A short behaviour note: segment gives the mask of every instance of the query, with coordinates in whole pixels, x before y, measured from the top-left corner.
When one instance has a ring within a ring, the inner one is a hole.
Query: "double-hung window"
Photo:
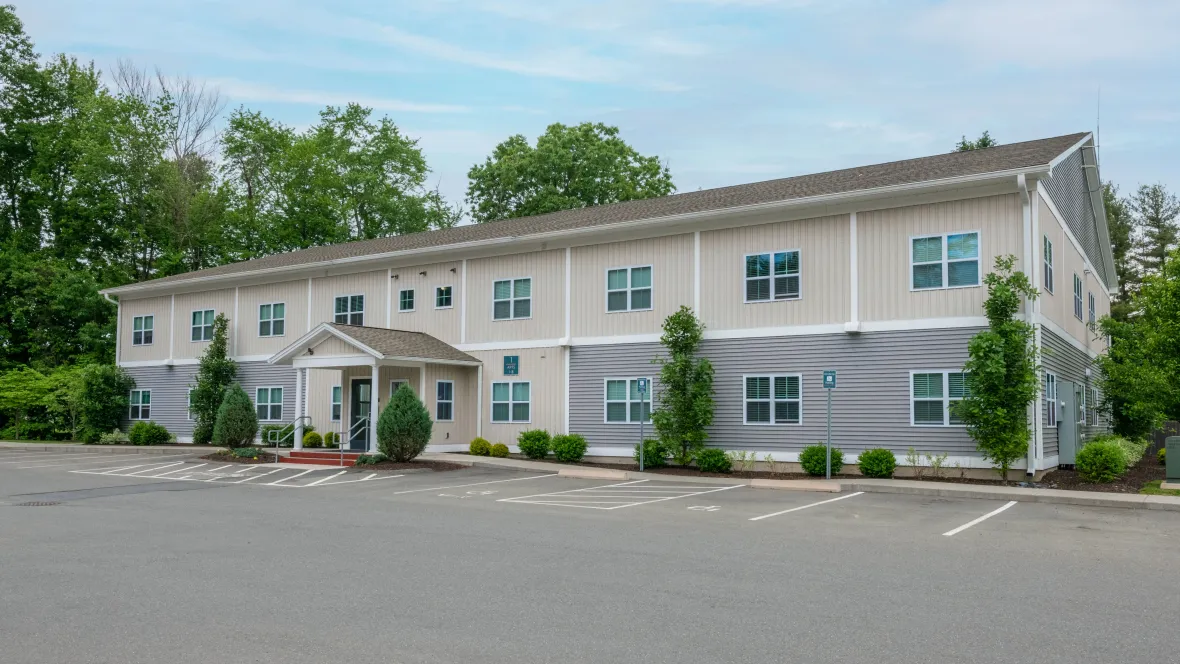
[[[1083,283],[1078,274],[1074,273],[1073,275],[1074,315],[1079,320],[1083,320],[1083,299],[1082,295],[1083,291]]]
[[[530,400],[531,384],[526,381],[492,382],[492,422],[514,423],[526,423],[530,421]]]
[[[1092,325],[1096,323],[1096,300],[1093,292],[1092,291],[1088,293],[1088,319],[1090,324]]]
[[[526,319],[531,317],[531,278],[520,278],[516,279],[494,281],[493,314],[494,320]]]
[[[340,421],[342,417],[342,385],[336,385],[332,387],[330,407],[330,421]]]
[[[1052,373],[1046,372],[1045,377],[1046,425],[1052,427],[1056,427],[1058,423],[1057,379],[1056,375]]]
[[[415,310],[415,291],[412,289],[404,289],[399,291],[399,312],[411,312]]]
[[[629,423],[650,422],[651,404],[651,394],[641,395],[639,388],[639,378],[610,378],[605,381],[605,422],[610,423]],[[652,385],[651,378],[646,378],[648,386]]]
[[[1079,424],[1087,424],[1087,388],[1083,386],[1079,386],[1075,392],[1077,404],[1077,415],[1076,422]]]
[[[435,288],[435,309],[441,309],[452,308],[453,304],[453,287],[448,285],[449,286],[440,286]]]
[[[213,337],[213,332],[215,313],[214,309],[201,310],[193,311],[191,319],[191,341],[195,342],[210,341]]]
[[[802,376],[798,374],[785,375],[744,376],[744,424],[801,424]]]
[[[151,415],[151,390],[146,390],[136,389],[130,391],[130,397],[129,420],[149,420]]]
[[[1045,290],[1051,294],[1054,292],[1054,254],[1052,241],[1045,235],[1043,241],[1044,281]]]
[[[259,337],[265,337],[284,336],[285,330],[285,303],[259,304]]]
[[[335,298],[334,315],[334,322],[338,324],[344,324],[360,326],[364,326],[365,295],[352,295],[338,296]]]
[[[195,421],[196,417],[193,408],[193,396],[194,388],[189,388],[187,391],[187,397],[186,402],[187,406],[186,411],[186,416],[189,421]]]
[[[1090,403],[1091,425],[1097,426],[1100,424],[1098,407],[1100,402],[1100,395],[1097,387],[1091,387],[1090,394],[1091,398]]]
[[[283,416],[283,387],[259,387],[256,391],[256,399],[255,401],[258,419],[266,421],[281,421]]]
[[[745,303],[797,299],[801,298],[800,269],[800,252],[796,250],[767,253],[745,255]]]
[[[652,309],[652,266],[635,267],[611,269],[607,271],[607,312],[639,311]]]
[[[912,426],[960,426],[964,424],[953,412],[953,405],[968,395],[967,374],[960,372],[941,371],[937,372],[911,372],[911,402]]]
[[[436,421],[453,421],[454,417],[454,385],[453,381],[447,380],[440,380],[436,382]]]
[[[151,315],[133,317],[133,322],[132,345],[150,345],[153,343],[154,323],[154,316]]]
[[[980,282],[979,253],[979,232],[962,233],[917,237],[911,239],[911,290],[923,290],[978,286]]]

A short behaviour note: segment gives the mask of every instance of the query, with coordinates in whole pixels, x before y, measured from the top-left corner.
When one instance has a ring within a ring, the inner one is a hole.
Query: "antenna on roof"
[[[1096,120],[1095,155],[1095,163],[1100,166],[1100,153],[1099,149],[1101,144],[1100,137],[1101,102],[1101,86],[1099,83],[1097,97]]]

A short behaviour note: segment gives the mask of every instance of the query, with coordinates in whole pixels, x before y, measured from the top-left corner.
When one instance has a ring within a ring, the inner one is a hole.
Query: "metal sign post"
[[[645,399],[648,388],[647,379],[641,378],[637,380],[637,387],[640,398],[640,408],[639,417],[640,425],[639,448],[639,469],[642,473],[644,469],[644,407]]]
[[[836,371],[832,370],[825,370],[823,373],[823,385],[827,393],[827,429],[826,452],[826,479],[831,480],[831,448],[832,408],[832,393],[836,387]]]

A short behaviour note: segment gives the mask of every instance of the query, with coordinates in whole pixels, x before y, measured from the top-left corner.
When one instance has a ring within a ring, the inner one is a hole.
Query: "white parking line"
[[[181,465],[185,462],[181,461],[163,465],[155,464],[147,464],[156,466],[156,467],[130,473],[123,475],[126,476],[140,476],[141,473],[154,472],[173,466]]]
[[[750,521],[757,521],[805,509],[854,497],[863,494],[863,492],[855,492],[850,494],[797,507],[773,513],[751,518]]]
[[[8,460],[0,462],[7,465],[12,464],[31,463],[48,460],[57,460],[64,457],[56,455],[51,456],[52,453],[44,453],[37,455],[31,455],[19,460]],[[75,455],[71,454],[68,458],[75,459],[81,459],[101,457],[107,456],[107,454],[79,454]]]
[[[267,486],[272,486],[281,485],[279,483],[298,478],[311,472],[318,469],[309,469],[290,476],[265,484]]]
[[[179,468],[159,474],[147,475],[135,475],[139,477],[152,478],[164,478],[175,473],[188,473],[193,471],[198,468],[208,465],[209,464],[199,464],[186,468]],[[167,478],[170,479],[179,479],[177,478]]]
[[[328,482],[318,486],[333,486],[342,484],[375,481],[404,477],[404,474],[392,475],[384,475],[378,476],[378,473],[370,473],[369,475],[363,478],[354,480],[345,480],[334,482]]]
[[[649,480],[638,480],[629,482],[518,497],[501,499],[496,502],[505,502],[527,504],[534,504],[604,510],[612,510],[667,501],[733,489],[745,485],[735,485],[703,490],[700,486],[682,487],[674,485],[663,487],[658,485],[648,484]]]
[[[468,484],[444,486],[395,492],[391,495],[398,495],[418,492],[433,491],[448,489],[499,483],[519,481],[558,476],[556,472],[551,474],[541,475],[490,481],[472,483]]]
[[[325,482],[329,479],[336,477],[347,472],[346,470],[342,470],[332,475],[323,477],[323,478],[310,482],[305,486],[315,486]]]
[[[990,518],[991,517],[1003,512],[1008,509],[1017,504],[1017,501],[1010,501],[1001,507],[971,521],[950,531],[943,533],[944,536],[950,537]]]
[[[72,465],[88,465],[106,463],[125,463],[126,459],[113,460],[104,462],[86,455],[83,458],[69,461],[62,461],[58,463],[48,463],[50,464],[38,463],[35,465],[15,466],[14,469],[26,469],[67,466]],[[32,463],[34,460],[27,460],[23,463]]]
[[[256,479],[270,475],[284,469],[280,468],[277,468],[258,475],[253,475],[242,480],[237,481],[231,483],[236,484],[245,483]]]

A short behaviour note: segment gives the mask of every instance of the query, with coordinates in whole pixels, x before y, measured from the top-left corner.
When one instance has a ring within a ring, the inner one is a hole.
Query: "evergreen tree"
[[[424,451],[430,440],[433,425],[429,412],[421,401],[407,385],[403,384],[391,397],[389,402],[378,418],[377,427],[377,440],[379,452],[394,461],[401,462],[410,461]]]
[[[1180,201],[1161,184],[1142,185],[1129,201],[1129,206],[1135,217],[1135,225],[1138,232],[1140,245],[1139,260],[1145,271],[1152,273],[1162,273],[1170,253],[1176,247],[1179,232],[1177,218],[1180,214]]]
[[[222,314],[218,314],[214,321],[213,338],[201,358],[196,376],[196,383],[192,387],[191,406],[194,422],[193,442],[197,444],[208,444],[214,435],[214,428],[219,409],[223,402],[227,388],[232,384],[236,375],[237,364],[228,356],[228,319]]]
[[[1111,308],[1111,316],[1124,321],[1130,312],[1130,298],[1140,282],[1138,267],[1133,254],[1134,221],[1126,200],[1118,196],[1118,187],[1108,181],[1103,187],[1103,198],[1106,218],[1112,247],[1112,251],[1119,288],[1118,295]]]
[[[212,433],[212,444],[232,449],[252,446],[259,428],[257,414],[254,406],[240,384],[234,383],[225,392],[224,397],[217,410]]]
[[[985,130],[978,139],[973,141],[969,140],[963,135],[960,141],[955,145],[955,152],[962,152],[994,147],[999,145],[998,141],[991,137],[989,131]]]
[[[690,465],[704,445],[708,435],[706,430],[713,422],[713,382],[714,370],[709,360],[696,355],[703,336],[704,327],[689,307],[683,306],[664,321],[661,342],[667,350],[668,357],[654,360],[661,365],[658,404],[652,415],[653,424],[660,441],[672,452],[673,460],[682,465]]]

